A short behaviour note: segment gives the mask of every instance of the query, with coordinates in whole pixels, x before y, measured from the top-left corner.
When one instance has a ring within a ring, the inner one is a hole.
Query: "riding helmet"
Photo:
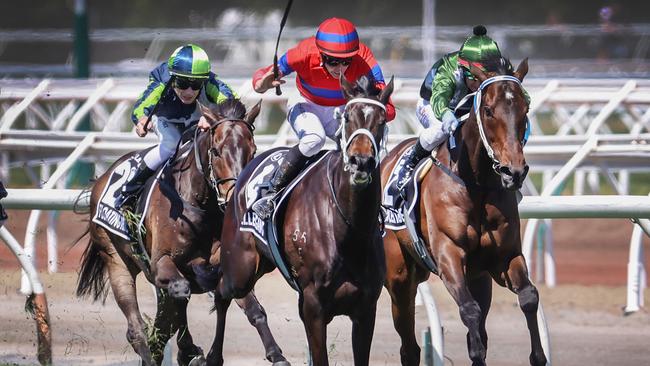
[[[459,58],[467,62],[480,63],[495,57],[501,57],[501,53],[497,44],[494,40],[487,36],[487,29],[482,25],[478,25],[473,28],[473,35],[467,38],[464,42],[459,52]]]
[[[359,38],[355,26],[348,20],[340,18],[329,18],[321,23],[316,34],[316,45],[323,54],[336,58],[348,58],[357,54],[359,49]]]
[[[173,52],[168,61],[168,66],[170,74],[182,77],[193,78],[208,78],[211,67],[209,59],[205,51],[199,46],[192,44],[188,44],[178,48]]]

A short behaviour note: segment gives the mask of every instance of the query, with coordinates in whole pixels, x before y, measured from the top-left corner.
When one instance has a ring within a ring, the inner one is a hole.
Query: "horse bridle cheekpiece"
[[[212,162],[215,154],[213,146],[213,139],[214,131],[222,124],[226,122],[243,122],[252,133],[254,130],[254,126],[240,119],[227,119],[229,118],[219,120],[210,126],[210,146],[208,150],[208,167],[209,173],[207,179],[217,196],[217,205],[222,212],[225,212],[225,207],[227,203],[227,197],[230,190],[234,188],[234,184],[229,191],[224,194],[221,193],[218,187],[222,184],[229,181],[237,181],[236,177],[221,178],[217,179],[215,175]],[[195,146],[194,150],[197,169],[203,173],[205,178],[205,172],[202,165],[196,143],[199,129],[197,128],[194,135]]]
[[[482,97],[482,90],[492,83],[502,81],[510,81],[514,82],[521,87],[521,81],[516,77],[508,75],[496,75],[498,76],[491,77],[483,81],[474,95],[474,100],[473,105],[477,124],[481,140],[485,148],[488,155],[493,163],[493,169],[498,173],[501,165],[499,160],[496,157],[494,151],[491,147],[486,137],[481,119],[480,109]],[[528,135],[529,128],[528,127],[529,122],[527,118],[526,132],[522,141],[522,145],[526,142]]]
[[[354,138],[360,135],[368,136],[372,144],[375,156],[375,168],[379,167],[380,159],[380,150],[377,145],[375,138],[369,130],[365,128],[356,129],[349,137],[346,137],[347,112],[347,108],[351,105],[359,103],[370,104],[374,105],[386,111],[386,106],[377,100],[366,98],[353,98],[347,102],[344,108],[343,114],[338,107],[335,111],[335,118],[340,119],[340,124],[339,129],[336,134],[341,136],[341,143],[344,165],[345,170],[349,170],[349,157],[347,150]],[[385,143],[385,138],[381,138],[381,142],[382,148]]]

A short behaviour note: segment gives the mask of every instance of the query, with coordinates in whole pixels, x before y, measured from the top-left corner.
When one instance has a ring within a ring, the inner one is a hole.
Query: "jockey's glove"
[[[454,132],[457,128],[459,124],[459,121],[451,110],[447,110],[443,113],[442,118],[442,129],[445,133],[450,135],[454,133]]]

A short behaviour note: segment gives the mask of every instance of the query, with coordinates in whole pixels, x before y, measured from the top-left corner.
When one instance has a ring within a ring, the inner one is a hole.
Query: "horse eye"
[[[491,118],[493,117],[493,113],[491,109],[492,108],[490,108],[486,106],[482,109],[484,109],[484,112],[486,116]]]
[[[220,155],[217,149],[215,148],[211,148],[211,153],[215,156],[217,157],[220,156]]]

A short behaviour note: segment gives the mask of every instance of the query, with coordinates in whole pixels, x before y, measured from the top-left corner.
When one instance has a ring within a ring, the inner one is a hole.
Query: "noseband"
[[[485,134],[481,119],[480,109],[482,98],[482,90],[494,82],[505,81],[510,81],[514,82],[521,87],[521,81],[516,77],[508,75],[499,75],[497,76],[491,77],[483,81],[474,95],[474,101],[473,103],[475,115],[480,137],[488,155],[492,161],[492,167],[497,174],[500,174],[499,169],[501,165],[500,161],[496,158],[495,154],[486,137]],[[522,144],[525,144],[527,138],[529,122],[527,118],[526,123],[526,132]]]
[[[222,119],[214,123],[210,128],[210,146],[208,150],[208,171],[207,178],[203,168],[196,143],[199,129],[196,127],[194,139],[195,144],[194,145],[195,163],[198,170],[203,173],[204,178],[210,185],[217,197],[217,206],[221,212],[225,212],[225,208],[227,204],[227,199],[229,192],[234,188],[234,184],[225,194],[220,194],[219,185],[231,181],[237,181],[237,177],[216,178],[212,163],[215,155],[213,145],[213,138],[215,130],[221,125],[226,122],[240,123],[244,123],[249,130],[253,133],[254,129],[254,126],[240,119],[233,119],[225,118],[227,119]]]
[[[364,135],[369,138],[373,147],[375,158],[375,168],[379,167],[380,157],[380,149],[378,149],[375,138],[369,130],[365,128],[356,129],[349,137],[346,137],[347,111],[349,106],[357,103],[372,104],[386,111],[386,106],[377,100],[366,98],[353,98],[347,102],[344,108],[345,113],[340,113],[338,107],[335,111],[336,118],[340,120],[340,125],[336,135],[340,135],[344,166],[344,170],[346,171],[350,170],[349,157],[347,150],[354,138],[360,135]],[[385,143],[385,139],[383,137],[380,142],[381,146],[383,147]]]

